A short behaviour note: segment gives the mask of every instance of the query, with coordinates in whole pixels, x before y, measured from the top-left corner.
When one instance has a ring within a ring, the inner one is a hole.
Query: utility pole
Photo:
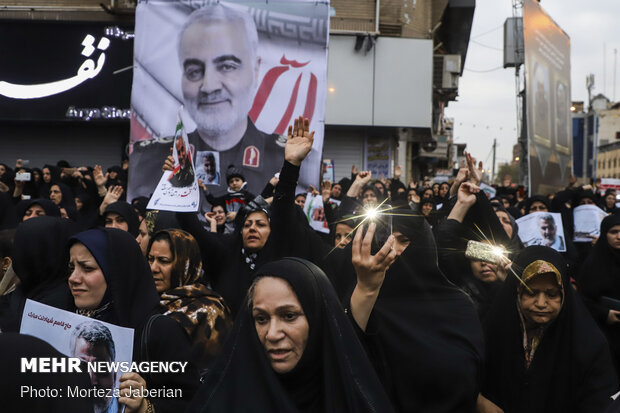
[[[496,158],[496,146],[497,146],[496,142],[496,138],[494,138],[493,147],[492,165],[491,184],[494,182],[495,178]]]
[[[614,48],[614,57],[613,76],[613,97],[612,101],[615,102],[616,98],[616,80],[617,60],[617,50],[618,49]]]

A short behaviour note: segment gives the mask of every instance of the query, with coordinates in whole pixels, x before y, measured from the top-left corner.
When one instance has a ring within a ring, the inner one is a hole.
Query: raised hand
[[[324,205],[329,200],[331,195],[332,183],[328,180],[321,182],[321,193]]]
[[[302,116],[294,120],[294,124],[288,128],[288,137],[285,148],[285,160],[296,166],[300,166],[302,162],[311,151],[314,137],[314,131],[310,132],[309,129],[309,119]]]
[[[470,153],[467,152],[466,155],[467,165],[469,172],[469,182],[475,185],[480,185],[482,178],[482,162],[479,162],[477,169],[476,166],[476,159],[472,157]]]
[[[371,247],[376,227],[374,222],[370,224],[365,235],[362,240],[362,231],[358,230],[354,238],[352,248],[352,262],[356,272],[358,285],[364,292],[377,292],[380,288],[384,280],[386,272],[397,257],[397,251],[393,249],[394,239],[393,235],[390,235],[385,243],[382,247],[375,255],[371,255]]]
[[[93,177],[94,181],[98,188],[99,187],[104,187],[107,182],[107,181],[109,174],[106,172],[105,176],[102,171],[102,167],[100,165],[96,165],[94,168],[93,173]]]
[[[476,203],[476,193],[480,192],[480,188],[478,186],[468,182],[464,182],[459,188],[458,193],[458,202],[466,206],[470,206]]]
[[[402,174],[402,169],[401,165],[397,165],[394,172],[394,178],[395,180],[399,180]]]

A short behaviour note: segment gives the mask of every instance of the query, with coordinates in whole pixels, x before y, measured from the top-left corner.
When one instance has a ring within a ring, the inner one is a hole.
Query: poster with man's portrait
[[[199,151],[196,156],[196,173],[197,179],[201,180],[203,185],[219,185],[221,176],[219,171],[220,167],[219,153],[214,151]]]
[[[216,161],[215,167],[197,162],[197,171],[207,175],[207,190],[216,197],[227,192],[226,171],[231,164],[242,170],[250,193],[260,193],[270,178],[282,168],[287,129],[295,117],[301,115],[310,119],[310,129],[315,131],[313,149],[302,165],[299,185],[318,184],[323,137],[329,22],[329,3],[313,1],[274,1],[264,2],[201,0],[183,0],[156,2],[141,0],[136,9],[134,73],[131,104],[130,161],[128,198],[151,195],[172,142],[177,108],[183,104],[182,118],[193,154],[213,154],[206,162]]]
[[[329,233],[329,228],[325,216],[324,206],[321,194],[314,195],[310,192],[306,194],[306,200],[304,204],[304,215],[307,217],[310,227],[317,231],[324,233]]]
[[[519,228],[518,235],[524,246],[539,245],[550,247],[560,252],[566,252],[566,242],[560,213],[538,212],[534,212],[515,220]]]
[[[132,363],[134,329],[121,327],[43,304],[28,299],[25,305],[21,323],[20,334],[27,334],[43,340],[68,357],[78,358],[87,363],[103,362],[107,363],[120,362]],[[99,372],[90,374],[92,385],[97,388],[119,389],[121,373],[112,371],[105,372],[103,367]],[[123,405],[119,405],[117,397],[94,398],[94,411],[100,412],[113,411],[121,411]]]
[[[148,203],[147,209],[172,211],[183,212],[194,212],[199,210],[200,195],[198,183],[196,175],[196,169],[193,162],[194,157],[194,151],[188,140],[184,125],[180,119],[181,117],[179,110],[179,121],[176,126],[175,134],[172,149],[172,157],[174,162],[173,169],[164,171],[155,190]]]

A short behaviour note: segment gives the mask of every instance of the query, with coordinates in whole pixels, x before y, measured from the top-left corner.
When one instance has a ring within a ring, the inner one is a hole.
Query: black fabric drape
[[[486,363],[482,394],[507,413],[520,412],[542,413],[555,412],[601,412],[609,403],[609,397],[617,391],[617,383],[607,342],[579,298],[574,293],[567,275],[567,266],[560,254],[551,248],[540,246],[532,246],[523,250],[513,262],[512,269],[521,277],[524,269],[535,260],[542,260],[552,264],[561,274],[564,294],[563,305],[558,317],[549,324],[545,331],[529,368],[526,368],[522,328],[517,306],[517,298],[519,282],[515,277],[509,274],[491,309],[485,324],[486,348]]]
[[[282,375],[275,373],[268,360],[263,347],[259,340],[247,299],[240,311],[229,339],[223,352],[205,378],[202,386],[190,409],[193,412],[335,412],[391,412],[392,408],[339,302],[333,289],[324,273],[312,263],[296,258],[286,258],[266,265],[257,271],[257,276],[271,276],[283,279],[289,283],[300,301],[310,326],[307,344],[303,355],[297,365],[292,371]]]
[[[2,374],[0,374],[0,397],[3,411],[35,413],[39,412],[54,413],[85,413],[93,411],[93,401],[85,397],[78,397],[72,398],[67,396],[67,388],[78,388],[85,390],[92,387],[89,376],[86,372],[81,373],[73,372],[48,374],[26,373],[21,373],[22,358],[34,358],[51,357],[66,360],[66,357],[47,343],[35,337],[13,333],[1,333],[0,338],[0,364],[2,368]],[[61,397],[34,397],[29,394],[21,394],[23,385],[28,389],[40,390],[55,389]]]
[[[20,283],[14,292],[0,298],[0,330],[5,331],[18,331],[26,298],[30,299],[52,306],[65,309],[73,302],[67,283],[68,250],[67,242],[72,235],[78,232],[77,226],[69,220],[56,217],[42,216],[25,221],[18,226],[15,234],[13,250],[13,268],[19,279]]]

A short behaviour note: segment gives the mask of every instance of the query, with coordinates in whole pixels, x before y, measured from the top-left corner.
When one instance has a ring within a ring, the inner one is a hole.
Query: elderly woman
[[[532,246],[523,250],[513,262],[512,269],[523,282],[512,276],[507,278],[490,312],[485,326],[486,340],[486,363],[481,395],[478,401],[479,412],[602,412],[611,401],[610,396],[617,391],[617,382],[607,342],[582,303],[575,295],[570,285],[566,263],[560,254],[551,248],[540,246]]]
[[[188,361],[191,353],[189,339],[178,322],[160,314],[159,299],[150,269],[135,240],[128,232],[112,228],[88,230],[78,234],[70,240],[69,286],[73,297],[75,311],[82,315],[121,326],[134,329],[133,361]],[[198,382],[198,373],[190,362],[183,373],[162,373],[142,376],[136,373],[126,373],[121,376],[121,390],[130,387],[134,389],[144,388],[151,389],[176,388],[182,391],[183,398],[144,398],[134,394],[132,398],[125,394],[118,401],[126,406],[126,413],[151,411],[164,412],[178,412],[183,410],[187,401],[191,399]]]
[[[204,368],[219,353],[233,322],[228,308],[219,295],[200,283],[202,276],[202,265],[200,251],[195,239],[186,231],[171,229],[157,232],[150,241],[147,256],[155,282],[156,289],[160,296],[160,304],[165,314],[179,322],[192,342],[192,358],[199,368]]]
[[[302,259],[287,258],[264,265],[258,270],[224,351],[205,378],[204,383],[189,410],[193,412],[344,412],[391,412],[392,407],[344,312],[328,279],[318,267]]]

